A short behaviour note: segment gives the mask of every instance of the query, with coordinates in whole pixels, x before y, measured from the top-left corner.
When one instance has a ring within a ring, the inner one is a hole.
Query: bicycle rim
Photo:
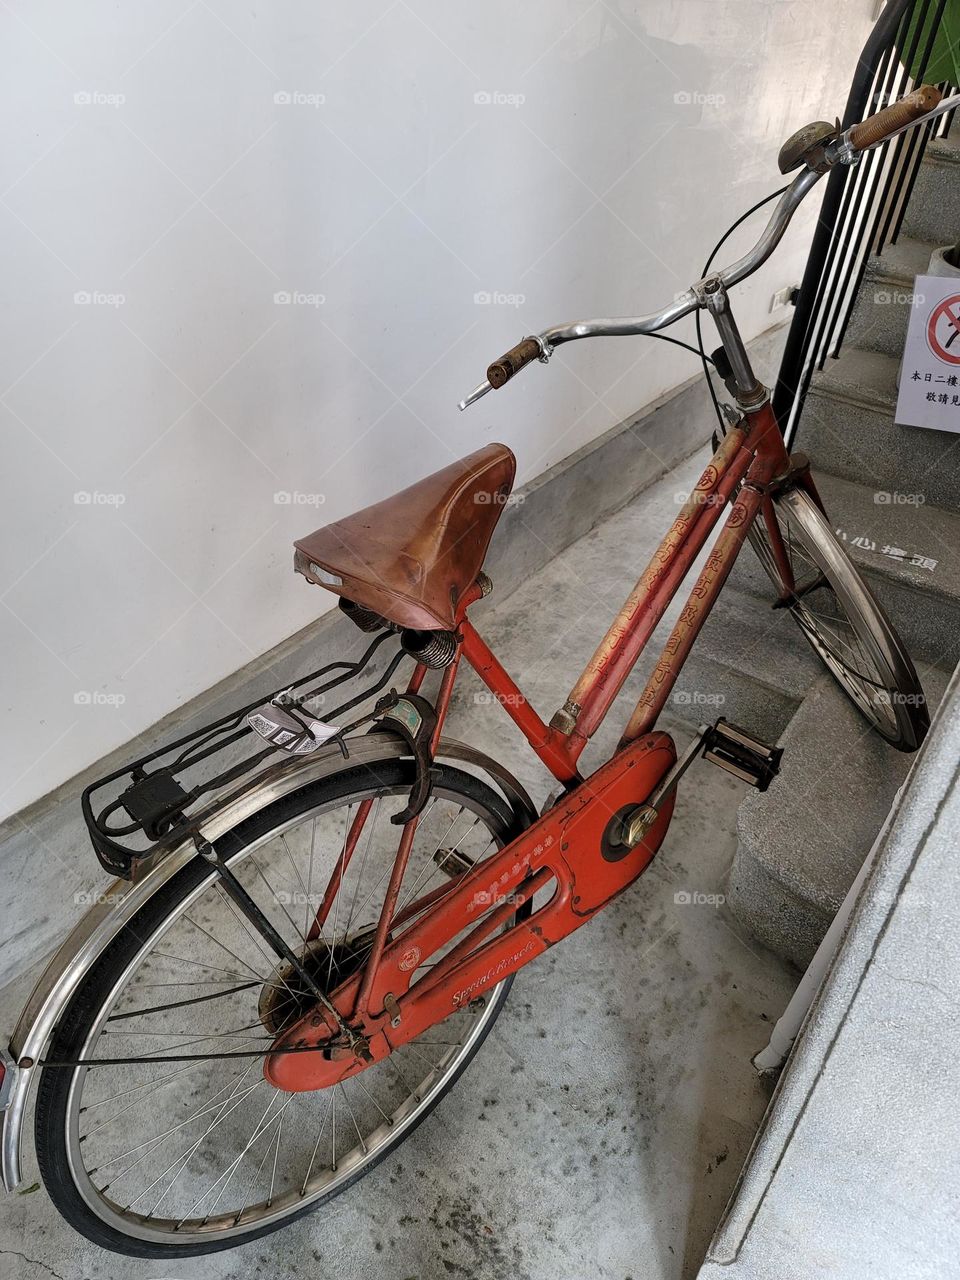
[[[268,1044],[273,1036],[261,1024],[269,960],[252,945],[240,951],[241,926],[223,906],[215,929],[207,913],[218,894],[215,877],[205,874],[140,939],[135,952],[117,972],[79,1047],[80,1058],[115,1057],[129,1044],[160,1043],[137,1067],[74,1068],[64,1106],[64,1146],[73,1184],[85,1206],[111,1233],[130,1241],[130,1252],[185,1254],[226,1247],[281,1225],[348,1187],[399,1144],[447,1090],[470,1060],[499,1011],[510,980],[353,1079],[319,1093],[283,1094],[262,1079],[262,1057],[195,1063],[150,1063],[149,1057],[221,1044],[229,1051]],[[241,842],[230,863],[250,888],[264,873],[275,897],[270,915],[291,941],[294,925],[302,936],[316,904],[308,868],[317,869],[318,832],[335,831],[340,846],[343,814],[371,800],[367,842],[358,844],[325,927],[332,948],[319,950],[318,975],[327,970],[333,986],[349,957],[335,949],[363,933],[377,916],[378,836],[406,801],[410,783],[370,786],[314,803],[249,839],[240,829],[226,838]],[[474,859],[503,846],[512,825],[495,793],[469,776],[447,769],[420,826],[425,839],[415,845],[401,901],[412,900],[438,883],[438,851]],[[188,928],[197,950],[188,956],[172,949]],[[279,803],[289,809],[305,792]],[[230,997],[206,992],[210,983]],[[394,848],[400,828],[390,826]],[[373,908],[359,905],[372,893]]]
[[[882,737],[901,750],[914,750],[921,742],[928,724],[924,696],[914,666],[890,622],[836,539],[822,513],[804,491],[792,488],[773,499],[783,545],[794,577],[794,595],[789,607],[806,638],[848,697]],[[748,535],[761,562],[779,592],[784,588],[762,513]]]

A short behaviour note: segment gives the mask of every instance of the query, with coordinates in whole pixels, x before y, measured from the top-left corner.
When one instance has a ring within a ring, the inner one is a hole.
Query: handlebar
[[[937,108],[942,99],[942,92],[932,85],[923,85],[899,101],[882,109],[874,115],[851,127],[847,132],[846,137],[853,148],[859,152],[870,149],[913,124]]]
[[[497,389],[502,386],[519,371],[534,360],[541,358],[543,354],[540,342],[536,337],[526,337],[487,368],[487,379],[492,389]]]
[[[727,288],[745,279],[762,265],[775,250],[800,202],[826,171],[840,164],[854,165],[863,153],[919,122],[930,120],[960,105],[960,93],[945,99],[936,87],[924,84],[902,99],[841,133],[820,137],[815,161],[809,154],[803,168],[781,196],[757,244],[739,260],[708,278]],[[501,387],[535,359],[546,363],[556,346],[572,340],[597,336],[625,336],[655,333],[705,305],[704,280],[700,280],[662,309],[644,316],[582,320],[555,326],[527,337],[489,366],[486,379],[458,404],[462,411],[488,392]]]

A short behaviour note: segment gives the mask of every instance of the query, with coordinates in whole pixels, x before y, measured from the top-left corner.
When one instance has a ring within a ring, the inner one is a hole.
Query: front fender
[[[2,1127],[0,1131],[0,1172],[5,1189],[13,1191],[22,1183],[21,1149],[23,1122],[35,1065],[43,1056],[56,1023],[88,972],[124,926],[155,893],[198,854],[192,840],[188,839],[152,861],[135,881],[115,880],[80,920],[55,953],[40,978],[20,1016],[10,1041],[10,1055],[3,1083]],[[257,787],[225,804],[199,825],[203,837],[213,843],[245,819],[293,791],[348,767],[409,755],[408,745],[398,736],[382,733],[351,741],[349,761],[345,762],[338,745],[322,748],[308,756],[296,758]],[[455,739],[442,739],[437,757],[459,760],[483,769],[503,790],[523,827],[536,816],[531,799],[518,781],[497,762]]]

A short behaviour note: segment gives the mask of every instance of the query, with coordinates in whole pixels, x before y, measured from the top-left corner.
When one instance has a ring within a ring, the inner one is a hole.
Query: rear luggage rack
[[[265,775],[332,741],[348,756],[347,735],[373,720],[399,700],[395,694],[381,699],[373,710],[346,724],[339,723],[346,714],[384,689],[407,654],[393,629],[377,634],[358,661],[337,661],[308,674],[284,687],[127,764],[86,787],[81,798],[83,816],[98,859],[110,873],[132,879],[137,863],[161,850],[170,849],[194,832],[209,814],[259,783]],[[310,704],[364,672],[384,643],[392,638],[399,646],[379,676],[322,716]]]

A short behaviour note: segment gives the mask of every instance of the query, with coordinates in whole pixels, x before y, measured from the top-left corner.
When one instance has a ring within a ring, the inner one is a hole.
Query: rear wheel
[[[881,736],[900,751],[915,751],[922,742],[930,724],[924,694],[912,662],[896,631],[834,536],[826,518],[805,491],[795,488],[780,493],[771,502],[782,546],[794,580],[793,595],[787,595],[770,532],[762,512],[749,530],[750,541],[777,590],[788,599],[790,610],[807,639],[852,702]]]
[[[158,891],[122,931],[86,978],[55,1032],[47,1057],[59,1061],[132,1058],[133,1062],[95,1067],[46,1066],[41,1075],[36,1108],[36,1147],[43,1180],[57,1208],[74,1227],[103,1248],[144,1257],[192,1256],[238,1245],[279,1228],[350,1187],[410,1135],[470,1063],[503,1006],[511,977],[367,1070],[327,1090],[287,1094],[266,1083],[262,1060],[278,1028],[299,1015],[302,995],[289,972],[224,893],[209,865],[198,858]],[[351,768],[275,802],[222,838],[217,848],[318,984],[331,991],[363,962],[395,856],[400,829],[388,820],[405,806],[414,778],[413,762],[393,759]],[[509,806],[486,784],[459,769],[437,764],[433,792],[418,827],[400,898],[401,909],[512,839],[519,827]],[[367,818],[317,939],[307,939],[332,871],[343,862],[345,835],[364,804]],[[157,1061],[193,1053],[211,1055],[204,1061]]]

